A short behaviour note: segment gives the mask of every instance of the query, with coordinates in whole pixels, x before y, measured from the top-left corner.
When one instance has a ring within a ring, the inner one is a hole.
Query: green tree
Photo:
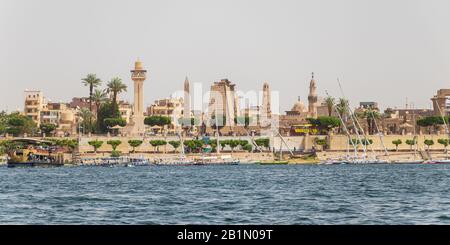
[[[119,118],[119,120],[121,119],[120,116],[118,117],[114,117],[113,114],[120,115],[119,109],[115,107],[113,107],[112,103],[108,102],[106,102],[101,105],[97,120],[98,121],[99,129],[98,127],[99,133],[104,133],[108,132],[108,126],[105,121],[105,119],[112,118]],[[113,109],[115,112],[113,113]]]
[[[39,128],[40,128],[41,132],[42,133],[46,135],[49,135],[58,127],[54,124],[48,123],[42,123]]]
[[[77,146],[78,148],[78,141],[74,139],[70,139],[72,140],[68,140],[67,145],[67,146],[70,150],[72,153],[76,148]]]
[[[103,145],[103,141],[95,140],[93,141],[89,141],[88,144],[92,146],[93,148],[94,146],[94,152],[97,153],[97,150]]]
[[[176,150],[181,144],[181,142],[179,141],[171,141],[167,142],[174,148],[174,154]]]
[[[104,91],[97,89],[96,89],[92,96],[92,100],[95,104],[96,108],[96,117],[97,121],[96,126],[96,131],[99,132],[100,125],[100,121],[98,120],[99,116],[100,109],[102,104],[106,102],[108,100],[107,95]]]
[[[81,125],[85,131],[91,132],[92,125],[90,121],[90,119],[92,116],[92,112],[85,108],[83,108],[78,112],[78,116],[82,119],[81,121]]]
[[[447,148],[450,142],[449,143],[449,139],[438,139],[438,143],[444,146],[445,150],[445,153],[448,154],[448,150]]]
[[[104,120],[104,124],[108,127],[110,128],[115,126],[119,126],[124,127],[126,126],[126,120],[122,118],[105,118]]]
[[[252,145],[248,144],[245,145],[241,148],[246,151],[251,152],[253,151],[253,149]]]
[[[367,133],[372,135],[375,133],[376,127],[376,120],[380,118],[380,113],[375,109],[370,106],[370,107],[366,109],[361,113],[357,116],[363,119],[366,119],[367,124],[368,128],[367,129]]]
[[[21,114],[16,112],[17,113],[12,113],[7,116],[6,131],[6,133],[10,134],[16,137],[20,135],[27,134],[31,134],[31,135],[37,132],[37,126],[35,122],[30,118]]]
[[[398,140],[393,140],[392,143],[393,144],[396,146],[396,151],[398,151],[398,146],[402,144],[402,140],[400,139],[396,139]]]
[[[361,143],[360,140],[353,138],[354,139],[349,139],[349,145],[353,145],[357,147],[359,147],[357,146]]]
[[[413,149],[413,145],[414,147],[417,143],[417,141],[414,137],[414,139],[409,139],[405,141],[406,144],[410,146],[410,151],[414,150]]]
[[[120,140],[110,140],[106,142],[108,143],[107,144],[111,145],[111,146],[114,152],[115,150],[116,152],[117,147],[122,143]]]
[[[200,152],[203,146],[203,141],[201,140],[186,140],[185,142],[184,140],[184,145],[187,147],[189,152]]]
[[[151,126],[161,126],[161,127],[166,125],[170,125],[171,123],[171,119],[170,117],[162,116],[148,116],[150,117],[146,117],[144,121],[145,124]]]
[[[325,149],[326,148],[328,144],[327,145],[327,140],[322,138],[315,138],[315,141],[314,142],[318,145],[322,147],[322,149]]]
[[[238,140],[238,146],[239,144],[242,148],[246,145],[249,144],[248,140]]]
[[[373,144],[373,140],[371,139],[363,139],[361,143],[363,143],[361,144],[367,146]]]
[[[345,119],[346,119],[348,115],[348,111],[349,103],[345,98],[339,98],[338,105],[337,103],[336,108],[341,117],[346,121]]]
[[[434,141],[430,139],[426,139],[425,141],[424,139],[424,143],[427,147],[428,152],[429,151],[431,146],[434,145]]]
[[[111,157],[116,157],[116,158],[121,156],[121,152],[119,151],[113,150],[111,153]]]
[[[233,153],[234,151],[234,149],[238,146],[240,145],[240,141],[238,140],[230,140],[228,143]]]
[[[330,117],[332,116],[333,108],[335,103],[335,99],[333,97],[329,96],[327,98],[326,96],[325,103],[327,107],[328,115]]]
[[[129,140],[128,143],[133,149],[132,151],[133,153],[135,152],[135,148],[140,146],[143,142],[142,140]]]
[[[123,83],[121,79],[117,77],[114,77],[107,85],[107,91],[108,93],[112,93],[112,118],[116,118],[118,114],[117,113],[118,106],[117,95],[123,92],[126,92],[127,90],[127,86]]]
[[[167,144],[168,143],[164,140],[152,140],[148,142],[153,146],[154,147],[155,147],[157,152],[159,152],[159,146],[162,146]]]
[[[82,80],[82,82],[84,85],[89,87],[89,109],[91,112],[93,111],[92,107],[93,97],[93,89],[101,85],[102,81],[98,78],[97,78],[95,74],[88,74],[85,79],[84,77]],[[92,124],[92,115],[91,113],[91,117],[89,119],[89,123]]]
[[[416,121],[416,124],[422,127],[426,127],[428,129],[428,133],[430,134],[432,133],[432,129],[433,127],[436,132],[439,126],[444,124],[444,121],[442,117],[440,116],[430,116],[428,117],[421,118]],[[444,118],[448,123],[448,117]]]
[[[267,149],[270,147],[270,139],[268,138],[260,138],[255,140],[256,145],[260,146],[258,147],[263,147]]]
[[[314,118],[307,118],[307,119],[309,122],[311,124],[319,130],[319,131],[328,133],[330,131],[335,128],[340,126],[341,124],[340,119],[339,119],[335,117],[321,116],[322,117]]]

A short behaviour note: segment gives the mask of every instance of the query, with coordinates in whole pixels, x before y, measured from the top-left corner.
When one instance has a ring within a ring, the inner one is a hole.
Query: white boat
[[[450,159],[444,159],[442,160],[432,160],[424,162],[424,163],[433,164],[450,164]]]
[[[421,164],[425,162],[422,160],[394,160],[396,161],[392,161],[391,163],[396,164]]]
[[[236,165],[240,163],[240,161],[236,159],[233,159],[231,156],[227,155],[222,155],[218,156],[201,156],[201,157],[194,160],[194,165]]]
[[[137,166],[145,166],[150,165],[150,163],[146,158],[142,157],[137,158],[129,157],[104,157],[100,158],[81,158],[79,164],[83,166],[126,166],[130,165]]]
[[[188,159],[184,156],[179,156],[181,157],[166,158],[162,158],[154,160],[154,164],[161,166],[187,166],[194,165],[194,161]]]

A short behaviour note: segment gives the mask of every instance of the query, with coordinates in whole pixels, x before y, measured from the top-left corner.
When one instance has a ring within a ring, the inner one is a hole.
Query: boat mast
[[[350,113],[350,117],[352,121],[353,127],[355,128],[355,132],[360,143],[362,144],[363,148],[364,156],[363,154],[364,160],[367,156],[366,148],[365,144],[362,143],[362,139],[359,133],[359,129],[356,125],[353,112],[352,111],[349,105],[349,103],[346,107]],[[337,80],[339,85],[340,91],[342,95],[343,98],[348,101],[346,98],[341,85],[339,78]]]
[[[439,103],[436,102],[436,104],[438,108],[439,112],[445,126],[446,133],[450,139],[450,134],[448,126],[446,120],[440,107]]]
[[[414,104],[413,107],[413,113],[414,129],[414,135],[413,139],[414,145],[414,160],[416,160],[417,149],[418,145],[417,138],[416,126],[417,126],[416,124],[416,120],[415,115]]]
[[[356,158],[356,153],[357,149],[356,144],[351,140],[351,136],[347,127],[344,121],[343,120],[342,116],[339,112],[336,106],[337,105],[333,105],[333,107],[341,122],[343,126],[345,132],[348,137],[350,145],[351,143],[354,148],[355,156]],[[347,153],[349,156],[349,144],[347,144]],[[328,92],[329,91],[325,91],[325,93],[328,95],[326,96],[330,96]],[[344,108],[345,110],[347,109],[345,108]]]
[[[386,147],[385,146],[383,138],[383,134],[384,133],[380,132],[378,125],[376,121],[376,119],[373,113],[373,111],[370,112],[372,113],[370,113],[374,122],[377,132],[377,134],[378,134],[380,138],[380,142],[384,150],[385,154],[385,156],[388,156],[388,152]]]

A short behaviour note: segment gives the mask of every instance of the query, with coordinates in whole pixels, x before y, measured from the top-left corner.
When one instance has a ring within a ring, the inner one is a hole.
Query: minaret
[[[143,83],[146,79],[146,75],[147,71],[144,69],[141,61],[137,60],[135,63],[135,68],[131,72],[131,78],[134,82],[134,95],[133,114],[131,120],[132,129],[130,133],[133,135],[141,135],[145,133],[144,116],[143,92]]]
[[[189,119],[190,117],[191,108],[190,104],[191,100],[190,95],[190,84],[188,78],[188,77],[185,78],[184,87],[184,101],[183,118],[185,119]]]
[[[263,86],[263,90],[262,107],[262,111],[263,115],[261,115],[265,118],[271,118],[271,103],[270,90],[268,82],[265,82]]]
[[[314,71],[312,74],[312,78],[310,82],[308,100],[308,116],[313,118],[317,118],[317,105],[318,99],[316,89],[317,91],[316,82],[316,81],[314,77]]]
[[[267,82],[265,82],[263,86],[263,99],[262,103],[260,124],[264,127],[268,125],[269,123],[270,118],[272,118],[272,111],[270,103],[270,90],[269,83]]]

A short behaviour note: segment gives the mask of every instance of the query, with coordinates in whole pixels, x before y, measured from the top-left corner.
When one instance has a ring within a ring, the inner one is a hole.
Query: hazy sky
[[[145,84],[145,105],[151,104],[155,99],[167,97],[174,91],[182,89],[185,75],[193,82],[202,83],[207,89],[212,82],[228,77],[241,91],[260,90],[264,81],[268,81],[272,89],[280,92],[281,111],[289,109],[299,96],[306,102],[311,71],[316,73],[319,95],[323,97],[326,89],[334,96],[339,96],[336,78],[341,77],[346,94],[354,104],[360,101],[377,101],[383,106],[403,107],[407,96],[418,107],[430,108],[430,99],[437,89],[450,86],[450,0],[294,0],[290,1],[210,0],[141,0],[112,1],[108,0],[71,1],[51,0],[0,0],[0,109],[23,109],[24,89],[41,89],[51,101],[70,101],[71,97],[87,95],[88,89],[82,86],[80,79],[88,73],[96,73],[103,81],[119,75],[130,86],[125,98],[131,101],[132,85],[129,72],[136,58],[140,58],[149,71],[148,79]]]

